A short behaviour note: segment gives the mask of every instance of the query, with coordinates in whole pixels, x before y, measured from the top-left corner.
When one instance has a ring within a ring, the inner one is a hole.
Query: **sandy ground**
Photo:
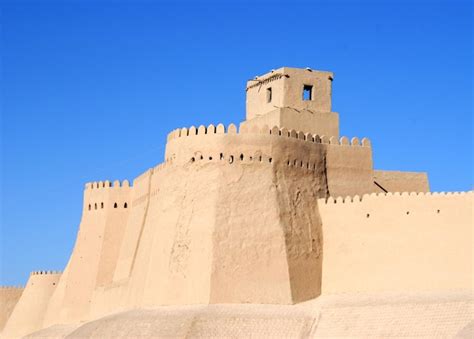
[[[474,338],[474,320],[473,316],[474,302],[473,295],[468,292],[451,292],[439,294],[422,294],[346,295],[322,296],[316,299],[296,305],[270,305],[236,304],[174,306],[166,306],[157,308],[132,310],[110,315],[99,319],[81,324],[56,325],[29,335],[28,338],[125,338],[142,337],[165,338],[264,338],[351,337],[423,337],[427,338],[442,337]]]

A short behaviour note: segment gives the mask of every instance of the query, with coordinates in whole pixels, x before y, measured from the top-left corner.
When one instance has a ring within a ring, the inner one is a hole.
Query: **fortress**
[[[298,337],[471,336],[473,329],[473,253],[472,192],[431,193],[426,173],[377,170],[373,168],[371,141],[365,138],[339,136],[339,113],[332,112],[331,97],[333,73],[284,67],[247,81],[246,120],[238,125],[212,125],[177,129],[168,134],[164,162],[146,171],[133,180],[92,182],[85,185],[82,217],[73,251],[64,272],[33,272],[24,288],[0,288],[0,329],[2,337],[128,337],[132,336],[175,337]]]

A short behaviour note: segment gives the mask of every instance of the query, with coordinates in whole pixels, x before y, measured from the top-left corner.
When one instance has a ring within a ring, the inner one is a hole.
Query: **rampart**
[[[0,286],[0,335],[2,331],[15,306],[20,298],[24,288],[23,286]]]
[[[198,158],[204,153],[213,159],[219,159],[223,155],[230,154],[237,158],[240,154],[247,154],[252,157],[257,156],[261,153],[269,155],[276,165],[295,161],[299,163],[321,163],[328,186],[328,195],[350,195],[374,192],[379,191],[373,182],[372,150],[370,142],[367,138],[360,139],[343,137],[339,138],[323,136],[275,127],[271,128],[265,126],[261,128],[255,126],[249,129],[242,125],[239,130],[232,123],[227,129],[220,123],[217,127],[213,125],[178,129],[169,134],[166,150],[166,159],[171,159],[179,164],[184,164]]]
[[[238,126],[221,124],[177,129],[168,134],[164,162],[142,173],[132,181],[103,181],[87,183],[84,191],[83,212],[74,248],[63,274],[34,272],[6,327],[6,333],[19,335],[56,324],[76,324],[123,310],[170,305],[249,303],[289,305],[314,299],[322,294],[465,290],[472,284],[472,192],[451,195],[404,193],[375,194],[399,189],[426,191],[430,188],[425,174],[373,170],[371,142],[366,138],[339,137],[338,113],[331,112],[331,91],[332,73],[286,68],[248,83],[247,120]]]
[[[112,280],[130,209],[132,188],[126,179],[121,183],[116,180],[113,184],[109,181],[94,182],[86,184],[84,194],[83,213],[75,246],[64,274],[54,295],[46,313],[45,323],[49,324],[52,321],[74,320],[81,319],[89,312],[93,291],[97,287],[111,282]]]
[[[320,199],[318,203],[323,227],[324,243],[322,293],[396,292],[465,290],[469,291],[473,285],[473,259],[472,244],[473,238],[472,221],[473,196],[472,192],[455,193],[401,193],[375,194],[342,198]]]
[[[419,172],[410,172],[392,171],[388,171],[374,170],[374,182],[380,187],[381,191],[396,192],[428,192],[430,191],[427,173]]]
[[[36,271],[31,273],[28,281],[6,324],[2,333],[2,338],[14,338],[23,336],[27,334],[38,330],[43,327],[43,320],[50,298],[58,284],[61,273],[54,271]]]

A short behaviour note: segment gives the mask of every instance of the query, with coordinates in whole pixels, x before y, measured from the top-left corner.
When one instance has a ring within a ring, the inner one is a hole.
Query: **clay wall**
[[[343,198],[319,199],[319,212],[321,216],[324,240],[322,293],[396,292],[456,290],[471,290],[473,282],[473,260],[472,243],[473,239],[472,220],[473,196],[471,191],[466,193],[412,193],[376,194]]]
[[[2,338],[13,338],[20,337],[43,328],[43,320],[50,298],[54,291],[61,275],[61,272],[45,271],[38,271],[31,273],[28,281],[22,294],[8,320],[2,333]]]
[[[0,334],[4,327],[14,308],[21,296],[24,288],[19,286],[0,286]]]
[[[331,93],[333,73],[306,69],[301,69],[284,67],[248,81],[246,89],[247,93],[246,102],[247,120],[266,114],[277,108],[291,107],[302,111],[303,109],[315,112],[331,112]],[[312,86],[312,95],[311,100],[303,100],[303,88],[306,84]],[[271,101],[268,100],[269,92],[271,88]]]
[[[427,173],[419,172],[410,172],[390,171],[374,170],[374,182],[379,188],[378,192],[430,192],[429,183]]]
[[[339,138],[323,136],[275,127],[271,128],[267,126],[260,128],[256,126],[249,129],[242,125],[238,133],[236,126],[231,124],[227,129],[222,125],[215,125],[178,129],[169,134],[165,157],[179,163],[185,163],[201,157],[200,152],[204,151],[214,157],[219,157],[223,147],[230,149],[233,154],[241,153],[258,155],[260,153],[268,154],[276,163],[305,163],[303,165],[319,163],[325,168],[323,175],[327,177],[328,190],[327,195],[354,195],[374,192],[377,188],[373,183],[372,149],[369,140],[365,138],[361,140],[354,138],[350,140],[346,137]]]
[[[255,126],[261,128],[265,126],[278,126],[281,128],[285,127],[290,130],[292,129],[308,133],[322,135],[339,137],[339,115],[335,112],[316,112],[305,110],[300,110],[290,107],[276,108],[264,115],[258,116],[250,120],[246,120],[240,124],[249,129],[253,128]]]
[[[120,247],[117,265],[113,278],[113,282],[119,282],[128,279],[133,268],[133,264],[135,260],[139,243],[143,233],[143,228],[148,209],[150,186],[152,171],[148,170],[140,176],[134,180],[134,189],[131,196],[131,206],[129,217],[126,225],[124,239]]]
[[[247,82],[246,93],[246,103],[247,121],[257,117],[262,116],[278,107],[284,107],[284,81],[285,75],[282,69],[269,74],[261,76]],[[268,100],[269,90],[271,87],[271,101]]]
[[[113,185],[108,181],[87,184],[84,193],[83,213],[75,245],[64,276],[61,280],[48,308],[45,320],[45,324],[83,320],[89,315],[93,292],[96,287],[111,282],[114,273],[120,244],[122,240],[128,216],[130,203],[129,197],[131,190],[128,181],[121,182],[115,181]]]

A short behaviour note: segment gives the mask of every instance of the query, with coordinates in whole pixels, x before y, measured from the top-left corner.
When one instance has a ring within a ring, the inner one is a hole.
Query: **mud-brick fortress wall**
[[[178,129],[169,133],[164,162],[138,176],[132,183],[101,181],[87,184],[84,192],[83,213],[73,252],[62,275],[32,275],[6,326],[10,334],[22,335],[40,328],[62,323],[76,323],[93,319],[121,310],[166,305],[225,303],[292,304],[315,298],[321,294],[355,292],[466,289],[472,273],[472,257],[468,252],[468,241],[471,237],[472,195],[375,195],[376,192],[397,190],[423,192],[429,189],[426,174],[373,170],[371,143],[368,139],[339,137],[338,115],[331,111],[330,101],[332,74],[308,70],[282,69],[248,85],[248,120],[237,126],[213,125]],[[301,102],[301,91],[306,84],[312,84],[316,93],[323,93],[313,102]],[[276,110],[263,94],[272,85],[273,94],[283,96]],[[35,304],[35,295],[41,295],[41,304]],[[305,132],[296,130],[296,126],[306,127]],[[350,196],[335,199],[330,196]]]
[[[111,282],[115,269],[118,253],[123,236],[130,208],[130,189],[128,181],[112,183],[108,181],[88,183],[84,191],[83,211],[75,246],[66,268],[62,276],[58,287],[53,295],[45,317],[45,323],[76,320],[89,313],[93,290],[98,286]]]
[[[457,290],[469,291],[473,285],[473,273],[474,261],[472,249],[473,235],[472,225],[473,207],[473,192],[455,193],[402,193],[374,194],[354,197],[321,199],[318,205],[323,227],[324,244],[322,280],[322,293],[375,293],[385,291],[425,292]]]
[[[14,308],[21,296],[24,288],[19,286],[0,286],[0,303],[1,307],[0,314],[0,334],[4,327]]]
[[[44,315],[48,306],[51,297],[58,284],[61,273],[52,271],[36,271],[31,273],[29,279],[16,304],[1,334],[3,338],[17,337],[22,336],[31,332],[41,329],[43,326]]]
[[[321,248],[320,223],[316,208],[318,198],[325,197],[332,191],[345,193],[366,192],[373,189],[371,151],[369,140],[332,139],[275,128],[237,130],[236,126],[212,126],[184,129],[171,133],[167,146],[165,163],[147,171],[134,180],[133,187],[109,187],[107,182],[88,185],[85,191],[83,216],[74,252],[47,313],[47,323],[77,320],[123,308],[170,304],[236,302],[291,303],[315,297],[320,294]],[[359,167],[352,178],[349,172]],[[118,201],[118,209],[112,208]]]
[[[224,126],[220,124],[206,127],[204,126],[179,129],[169,133],[166,151],[166,158],[183,164],[193,159],[200,159],[201,155],[220,157],[224,149],[237,160],[241,154],[251,157],[262,153],[272,158],[274,164],[294,167],[320,169],[325,185],[324,196],[335,195],[350,195],[377,192],[378,188],[373,184],[373,173],[372,152],[370,141],[366,138],[360,139],[355,137],[351,139],[344,137],[329,137],[276,127],[271,128],[265,125],[261,127],[255,126],[248,128],[245,124],[238,130],[232,123],[226,130]]]

